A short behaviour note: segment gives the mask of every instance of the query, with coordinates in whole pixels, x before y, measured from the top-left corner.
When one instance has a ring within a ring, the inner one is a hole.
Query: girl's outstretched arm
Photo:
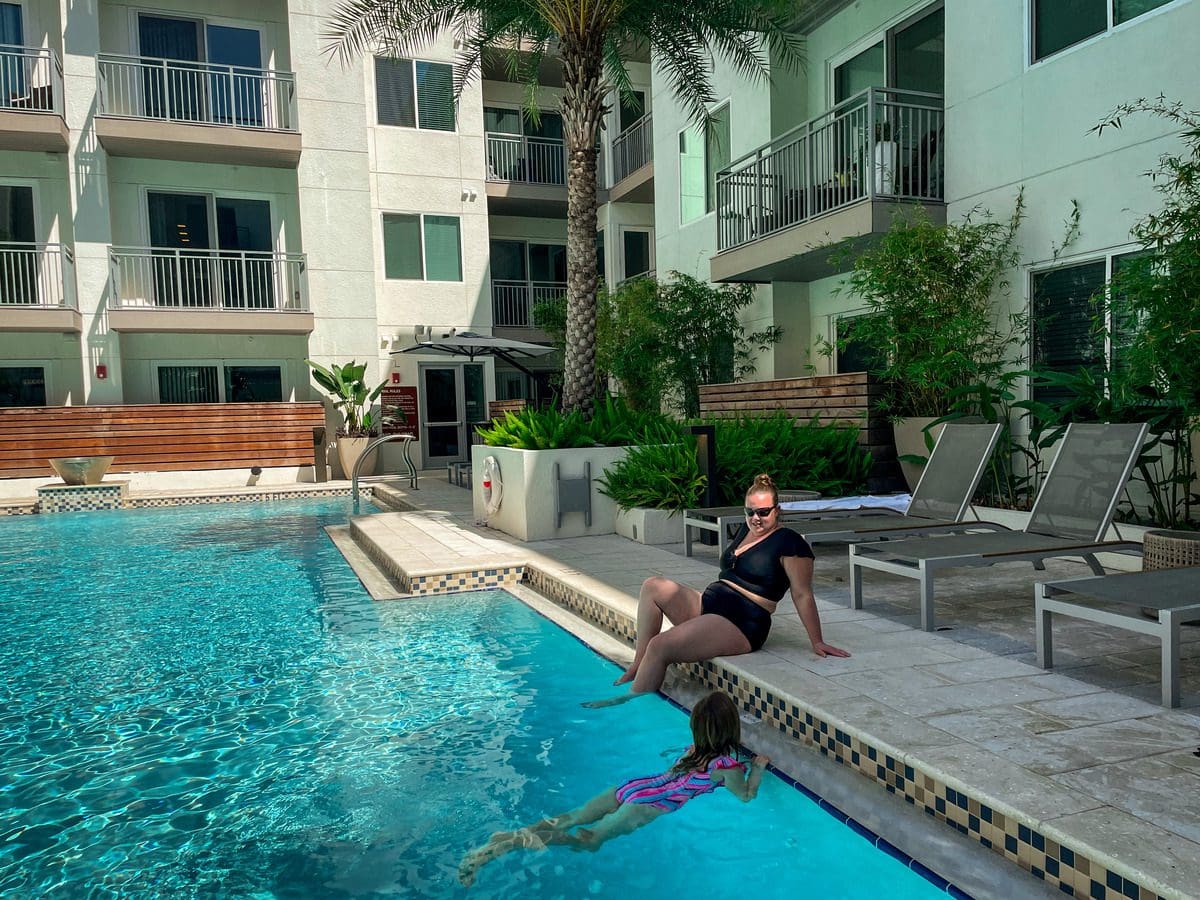
[[[711,777],[714,782],[721,783],[743,802],[748,802],[754,799],[757,795],[763,774],[770,761],[766,755],[756,755],[751,762],[748,775],[741,768],[719,769],[713,772]]]

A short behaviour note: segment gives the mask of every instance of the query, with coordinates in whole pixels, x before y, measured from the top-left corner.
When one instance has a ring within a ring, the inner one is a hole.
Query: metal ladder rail
[[[351,494],[352,502],[357,506],[359,499],[359,470],[363,463],[374,449],[386,442],[397,440],[403,440],[403,458],[408,471],[409,485],[411,489],[418,489],[418,474],[410,454],[410,448],[415,436],[411,434],[393,434],[380,437],[368,444],[362,453],[356,461],[352,474],[351,483]]]

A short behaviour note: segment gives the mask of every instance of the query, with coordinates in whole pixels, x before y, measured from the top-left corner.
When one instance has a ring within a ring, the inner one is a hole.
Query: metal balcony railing
[[[615,138],[612,143],[613,167],[613,183],[615,184],[649,163],[653,157],[653,138],[651,114],[647,113]]]
[[[305,254],[241,251],[111,247],[109,252],[113,292],[110,309],[153,309],[158,308],[224,310],[260,312],[309,312],[306,260]]]
[[[104,116],[283,131],[298,131],[294,73],[197,62],[108,54],[100,54],[97,61],[99,82],[97,115]]]
[[[718,225],[718,252],[739,246],[862,200],[879,198],[936,201],[943,200],[943,169],[941,148],[944,128],[944,114],[941,95],[886,89],[870,88],[796,127],[736,161],[716,176],[716,206]]]
[[[62,244],[3,242],[0,246],[0,306],[11,305],[76,309],[77,301],[73,254],[72,249]]]
[[[486,138],[487,168],[487,180],[491,181],[551,185],[566,185],[566,159],[563,141],[514,135],[487,133]]]
[[[63,72],[60,60],[53,50],[42,48],[29,48],[11,45],[0,45],[0,110],[46,113],[63,115]]]
[[[492,280],[493,322],[494,326],[527,327],[532,326],[532,309],[539,303],[546,300],[561,298],[566,294],[566,284],[562,282],[532,282],[509,280]]]

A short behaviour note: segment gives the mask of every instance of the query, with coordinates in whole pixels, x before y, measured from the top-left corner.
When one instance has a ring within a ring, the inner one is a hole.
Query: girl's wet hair
[[[768,493],[771,495],[773,504],[777,505],[779,500],[777,487],[772,477],[769,474],[763,473],[756,475],[751,486],[746,493],[746,497],[756,493]]]
[[[725,692],[715,691],[702,698],[695,706],[689,718],[694,744],[688,753],[677,762],[671,771],[678,772],[706,770],[711,761],[722,755],[736,756],[740,743],[740,719],[734,702]]]

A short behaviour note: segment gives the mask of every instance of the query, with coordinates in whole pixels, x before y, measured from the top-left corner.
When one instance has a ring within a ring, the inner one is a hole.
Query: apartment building
[[[455,103],[452,84],[454,37],[447,35],[412,60],[370,56],[343,64],[325,53],[326,6],[309,0],[152,0],[152,4],[0,0],[0,405],[113,404],[307,399],[316,396],[305,362],[369,361],[371,376],[418,390],[420,462],[430,466],[466,457],[470,424],[484,419],[487,400],[547,396],[554,356],[529,364],[397,352],[431,336],[464,330],[545,342],[530,318],[536,301],[565,293],[566,196],[558,66],[544,63],[535,116],[500,59],[485,59],[483,74]],[[862,368],[854,353],[822,357],[813,346],[836,338],[862,309],[837,289],[843,277],[829,249],[881,234],[896,214],[920,205],[936,220],[955,219],[980,204],[1003,216],[1023,188],[1027,207],[1010,302],[1032,307],[1031,344],[1042,363],[1067,366],[1108,351],[1076,330],[1041,328],[1048,315],[1084,322],[1087,299],[1132,249],[1128,228],[1156,203],[1146,172],[1174,141],[1165,123],[1138,119],[1098,138],[1090,129],[1120,101],[1163,94],[1194,106],[1200,66],[1190,40],[1200,29],[1197,0],[1083,0],[1069,7],[1037,0],[817,1],[804,6],[794,25],[806,37],[806,67],[754,84],[718,65],[713,129],[706,134],[687,120],[647,58],[631,60],[635,95],[613,100],[601,147],[599,243],[602,272],[609,285],[654,270],[760,285],[745,324],[782,326],[785,339],[759,361],[758,378]],[[1056,253],[1073,200],[1080,205],[1079,235],[1066,250]]]
[[[160,0],[67,5],[54,0],[1,0],[0,16],[0,405],[117,404],[302,400],[318,396],[305,362],[369,362],[369,377],[419,390],[419,460],[429,466],[466,457],[470,424],[485,420],[487,400],[548,395],[553,356],[532,366],[399,352],[430,336],[467,331],[546,341],[531,325],[531,304],[565,292],[565,165],[560,114],[561,75],[552,61],[543,67],[539,116],[528,115],[522,86],[507,82],[501,60],[487,60],[483,75],[455,102],[452,79],[456,45],[449,34],[411,60],[372,56],[343,63],[325,53],[327,5],[299,0]],[[604,233],[632,252],[606,255],[613,280],[653,268],[647,60],[631,64],[647,103],[614,107],[611,135],[627,128],[631,136],[601,149],[622,182],[607,203],[608,169],[602,174]]]
[[[799,74],[776,71],[770,85],[747,83],[719,65],[716,75],[715,133],[706,138],[682,116],[661,84],[655,83],[655,222],[659,271],[676,269],[715,281],[760,284],[747,324],[778,324],[785,339],[759,361],[758,378],[860,370],[864,360],[854,347],[828,358],[813,349],[823,339],[834,341],[862,311],[859,300],[837,290],[853,257],[831,251],[881,235],[896,216],[920,205],[935,221],[956,220],[978,206],[1006,219],[1023,188],[1027,215],[1018,235],[1020,262],[1009,274],[1011,309],[1030,309],[1029,351],[1044,366],[1072,369],[1112,352],[1088,332],[1089,299],[1134,247],[1128,234],[1133,222],[1159,205],[1147,172],[1178,143],[1168,123],[1136,117],[1098,137],[1090,130],[1119,103],[1162,94],[1197,109],[1200,60],[1192,45],[1200,29],[1200,4],[1192,0],[1084,0],[1071,4],[1034,0],[820,0],[805,6],[794,27],[805,36],[806,66]],[[1079,235],[1062,249],[1073,201],[1079,204]]]

